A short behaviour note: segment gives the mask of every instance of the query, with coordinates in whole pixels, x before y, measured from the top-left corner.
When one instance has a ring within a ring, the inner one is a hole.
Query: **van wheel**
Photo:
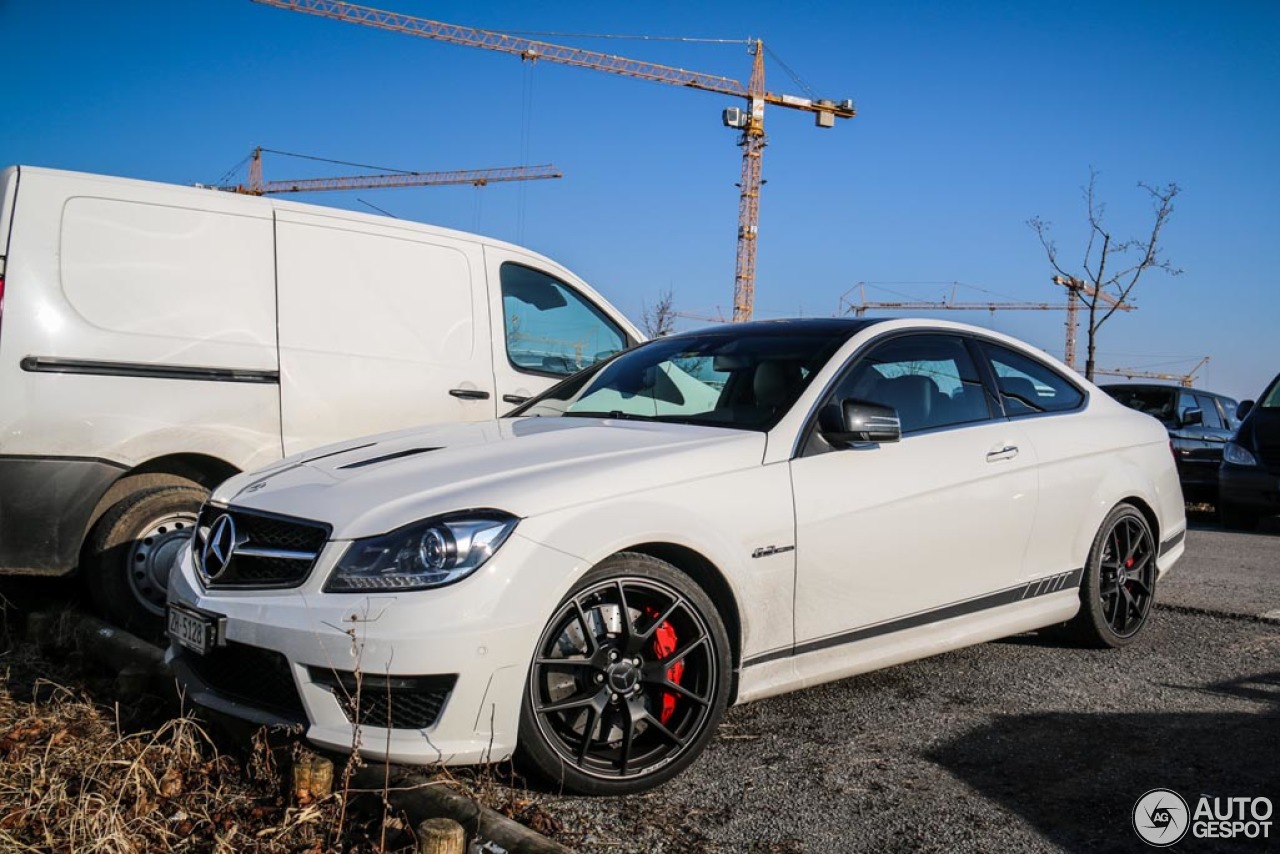
[[[115,503],[99,520],[89,540],[85,557],[86,583],[93,602],[104,617],[120,627],[146,635],[156,635],[162,631],[169,569],[192,534],[200,508],[209,493],[195,486],[163,486],[140,490]]]

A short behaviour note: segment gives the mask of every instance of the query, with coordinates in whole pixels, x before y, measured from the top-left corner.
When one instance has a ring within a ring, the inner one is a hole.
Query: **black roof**
[[[821,337],[849,337],[872,325],[882,322],[888,318],[804,318],[752,321],[740,323],[728,323],[681,332],[678,336],[715,334],[736,335],[750,334],[767,335],[809,335]]]

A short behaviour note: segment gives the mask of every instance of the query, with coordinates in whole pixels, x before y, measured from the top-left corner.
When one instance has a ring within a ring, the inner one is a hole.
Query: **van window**
[[[624,332],[595,306],[562,282],[542,272],[518,264],[504,263],[500,270],[506,348],[509,361],[517,370],[540,374],[568,375],[625,349],[628,340]]]

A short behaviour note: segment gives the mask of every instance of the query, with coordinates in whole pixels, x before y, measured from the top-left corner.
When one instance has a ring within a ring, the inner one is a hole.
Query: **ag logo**
[[[1132,818],[1134,828],[1141,839],[1154,847],[1165,847],[1175,844],[1183,838],[1189,827],[1189,812],[1186,802],[1174,791],[1163,789],[1154,789],[1144,794],[1135,805]]]
[[[236,548],[242,544],[238,537],[233,520],[228,514],[222,514],[213,522],[201,553],[201,568],[207,581],[213,581],[223,574],[228,566]]]

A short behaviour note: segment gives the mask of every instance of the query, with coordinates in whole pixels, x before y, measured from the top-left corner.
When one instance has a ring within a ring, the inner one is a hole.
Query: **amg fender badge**
[[[760,558],[793,551],[795,550],[795,545],[788,545],[786,546],[770,546],[758,548],[752,552],[752,558]]]

